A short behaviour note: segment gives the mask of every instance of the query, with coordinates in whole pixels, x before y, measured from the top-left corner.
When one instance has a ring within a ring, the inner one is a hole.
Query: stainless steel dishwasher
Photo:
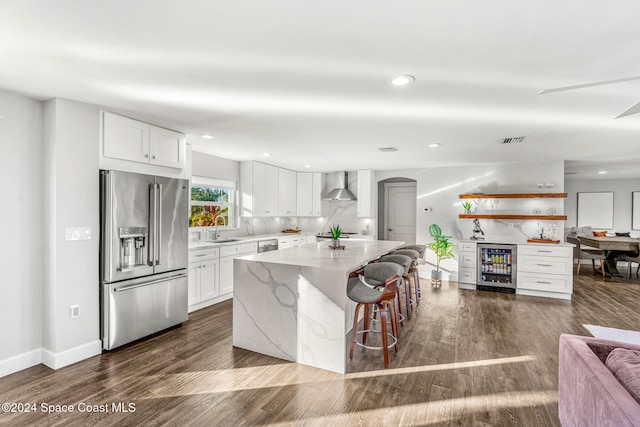
[[[258,248],[257,252],[260,253],[278,250],[278,239],[270,239],[266,240],[258,241]]]

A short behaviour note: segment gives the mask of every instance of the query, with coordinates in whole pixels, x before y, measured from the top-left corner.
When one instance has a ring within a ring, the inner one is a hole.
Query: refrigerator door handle
[[[187,277],[186,273],[178,275],[169,277],[148,282],[138,284],[134,284],[114,289],[114,292],[119,292],[126,291],[138,288],[152,285],[185,277]]]
[[[161,262],[161,258],[162,236],[162,228],[163,224],[162,220],[163,204],[163,188],[162,184],[157,184],[158,211],[157,226],[156,224],[157,233],[156,237],[157,245],[157,256],[155,264],[160,266]]]
[[[156,223],[156,212],[155,207],[156,203],[155,192],[155,184],[149,184],[148,191],[148,212],[149,217],[148,220],[149,240],[148,245],[147,264],[152,267],[155,263],[155,255],[156,235],[155,231]]]

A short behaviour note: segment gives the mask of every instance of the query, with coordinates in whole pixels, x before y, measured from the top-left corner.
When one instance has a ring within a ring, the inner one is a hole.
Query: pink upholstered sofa
[[[640,426],[640,405],[622,385],[605,365],[605,361],[610,352],[617,347],[640,351],[640,345],[612,341],[587,337],[564,334],[560,336],[559,357],[559,380],[558,401],[559,417],[563,427],[586,427],[590,426],[605,427]]]

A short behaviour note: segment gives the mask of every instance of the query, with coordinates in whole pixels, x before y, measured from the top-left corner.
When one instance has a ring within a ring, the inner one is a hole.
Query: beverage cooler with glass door
[[[516,245],[498,244],[477,244],[478,256],[478,275],[477,288],[480,289],[515,293],[516,285]]]

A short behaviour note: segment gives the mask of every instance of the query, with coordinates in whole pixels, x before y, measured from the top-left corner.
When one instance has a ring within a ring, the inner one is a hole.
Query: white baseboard
[[[41,348],[38,348],[0,361],[0,378],[30,367],[40,364],[42,359],[42,353]]]
[[[233,297],[233,292],[231,292],[226,294],[198,303],[188,306],[188,312],[190,313],[197,310],[225,301]]]
[[[516,288],[516,294],[519,295],[536,296],[540,297],[553,298],[567,300],[571,300],[572,294],[570,293],[563,293],[544,291],[533,290],[523,289]]]
[[[86,359],[93,356],[101,354],[102,350],[102,343],[99,339],[92,342],[57,353],[56,353],[44,348],[42,350],[42,363],[47,366],[53,369],[58,369]]]

